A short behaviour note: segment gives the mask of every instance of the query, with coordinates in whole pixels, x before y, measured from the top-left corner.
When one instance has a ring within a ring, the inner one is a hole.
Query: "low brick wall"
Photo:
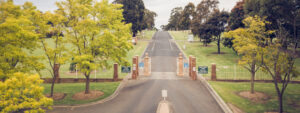
[[[229,82],[251,82],[251,80],[236,80],[222,79],[218,79],[215,81]],[[273,83],[273,80],[255,80],[255,82],[259,82],[268,83]],[[290,83],[299,84],[300,84],[300,81],[290,81]]]
[[[76,78],[78,79],[74,78],[58,78],[60,79],[56,79],[55,83],[85,83],[86,81],[86,79],[84,78]],[[96,78],[97,79],[93,78],[94,79],[90,78],[90,82],[112,82],[121,81],[124,79],[118,79],[116,80],[112,79]],[[44,83],[52,83],[52,80],[54,79],[50,78],[42,78],[44,81]]]

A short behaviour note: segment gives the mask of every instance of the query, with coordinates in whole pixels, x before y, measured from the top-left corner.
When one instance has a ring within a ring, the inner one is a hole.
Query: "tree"
[[[19,72],[28,72],[34,70],[39,70],[43,68],[43,65],[37,61],[39,57],[30,55],[33,50],[37,48],[38,37],[38,33],[36,33],[36,29],[37,29],[32,20],[32,16],[28,15],[26,12],[29,10],[34,12],[38,12],[32,6],[31,9],[22,8],[19,6],[14,5],[12,1],[0,1],[0,8],[1,12],[0,21],[0,46],[1,44],[0,53],[1,53],[0,58],[0,70],[2,71],[2,75],[0,75],[0,78],[4,80],[12,73]],[[26,6],[31,3],[25,3],[24,6]]]
[[[224,32],[227,22],[229,16],[228,12],[224,11],[215,10],[211,16],[206,22],[206,24],[203,24],[207,26],[201,26],[203,27],[207,27],[209,34],[211,34],[211,37],[216,37],[218,49],[218,54],[220,54],[220,48],[221,36],[222,32]]]
[[[39,85],[43,82],[40,78],[39,75],[30,75],[22,73],[15,73],[11,75],[10,76],[10,77],[4,81],[0,81],[0,112],[3,113],[12,113],[41,112],[45,112],[45,110],[41,107],[47,108],[47,106],[50,110],[53,100],[48,98],[43,95],[43,89],[44,88]]]
[[[118,63],[122,65],[128,65],[128,62],[124,58],[129,50],[132,49],[130,29],[132,25],[123,23],[122,5],[118,4],[111,4],[106,0],[99,2],[86,1],[76,0],[69,0],[57,3],[58,9],[58,13],[63,15],[68,18],[68,26],[71,27],[67,30],[66,35],[68,39],[77,49],[74,54],[74,61],[77,65],[79,70],[83,73],[86,78],[86,85],[85,94],[89,93],[89,82],[90,72],[98,67],[104,68],[106,67],[110,67],[109,62],[114,62]]]
[[[135,37],[137,33],[138,32],[142,30],[143,21],[144,17],[144,13],[145,9],[144,2],[141,0],[115,0],[115,3],[118,3],[123,5],[123,15],[126,23],[130,23],[132,24],[132,28],[131,28],[133,33],[133,37]]]
[[[170,17],[168,21],[168,23],[165,27],[165,30],[173,30],[171,29],[175,30],[179,30],[179,23],[181,15],[183,10],[182,7],[176,7],[172,9],[171,12]]]
[[[269,21],[273,24],[268,25],[266,29],[274,30],[278,30],[280,24],[283,24],[283,27],[288,31],[289,35],[290,35],[282,46],[287,50],[289,46],[293,46],[294,44],[294,48],[297,48],[298,44],[299,35],[299,31],[296,30],[299,29],[300,25],[300,20],[299,13],[300,5],[299,0],[262,0],[264,1],[258,0],[246,0],[244,9],[246,14],[251,16],[255,15],[259,15],[261,17],[267,17],[267,21]],[[275,35],[271,35],[271,39],[275,38]]]
[[[47,69],[52,76],[52,82],[50,96],[51,98],[53,95],[54,86],[56,78],[59,77],[59,73],[60,65],[64,64],[67,60],[69,55],[68,54],[67,55],[68,51],[65,46],[65,45],[67,41],[65,37],[62,37],[62,33],[65,31],[65,27],[64,23],[66,22],[66,18],[63,16],[59,14],[53,14],[49,12],[46,12],[44,15],[44,24],[46,24],[49,22],[51,22],[51,26],[47,27],[45,30],[44,35],[48,32],[46,31],[54,33],[50,38],[52,39],[40,38],[40,40],[41,44],[48,63],[50,67],[50,69]],[[48,45],[49,42],[54,44],[54,46]]]
[[[239,28],[233,31],[230,31],[224,34],[226,38],[227,37],[233,37],[233,46],[239,55],[243,55],[242,56],[239,61],[240,66],[241,65],[251,73],[251,93],[254,93],[254,85],[255,75],[261,66],[261,63],[260,63],[262,55],[262,47],[265,46],[265,42],[267,39],[266,35],[267,36],[274,32],[270,31],[267,31],[265,26],[269,23],[263,19],[262,19],[257,16],[253,17],[249,17],[243,20],[243,22],[245,26],[245,28]]]
[[[276,40],[273,42],[269,41],[268,45],[263,48],[262,66],[265,71],[269,73],[270,76],[272,77],[273,81],[277,94],[279,106],[278,111],[279,113],[283,113],[284,112],[283,105],[283,96],[286,89],[289,83],[292,78],[297,76],[299,73],[295,66],[295,61],[296,57],[295,53],[296,53],[295,49],[291,50],[285,50],[283,46],[284,41],[281,40],[284,39],[279,37],[285,37],[288,35],[288,31],[283,28],[285,27],[279,26],[279,30],[276,31]],[[279,77],[284,79],[278,79]]]
[[[230,31],[230,30],[234,30],[238,28],[244,27],[244,25],[242,21],[244,20],[244,14],[245,16],[244,9],[245,0],[243,0],[238,2],[237,2],[233,9],[231,11],[229,15],[228,24],[227,30]],[[223,44],[225,47],[232,48],[234,51],[232,40],[234,39],[232,38],[224,38]]]
[[[211,34],[210,34],[206,32],[210,30],[205,27],[207,26],[206,23],[205,23],[210,16],[212,12],[216,9],[217,9],[219,1],[217,0],[203,0],[198,4],[196,9],[195,16],[192,20],[192,27],[191,29],[193,34],[199,37],[204,44],[204,46],[208,46],[206,45],[211,42]]]
[[[141,29],[154,29],[155,27],[155,17],[158,15],[156,13],[147,9],[146,8],[144,12],[143,24],[143,28]]]
[[[184,8],[184,9],[181,14],[179,22],[179,29],[182,30],[186,30],[190,29],[191,25],[191,21],[195,13],[195,8],[194,4],[190,2],[190,3],[187,4]]]

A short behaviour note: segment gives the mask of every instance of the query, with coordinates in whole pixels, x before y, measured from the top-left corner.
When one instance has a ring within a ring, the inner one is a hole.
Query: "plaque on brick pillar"
[[[196,58],[194,57],[192,57],[192,62],[191,60],[192,64],[191,67],[192,65],[192,73],[191,74],[192,80],[197,80],[197,76],[196,67]]]
[[[137,72],[136,69],[137,71],[136,64],[137,66],[136,61],[137,61],[135,56],[132,61],[132,79],[136,79],[137,75],[136,76]]]

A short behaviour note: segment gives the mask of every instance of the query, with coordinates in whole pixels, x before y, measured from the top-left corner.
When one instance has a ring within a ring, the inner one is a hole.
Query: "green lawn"
[[[223,52],[226,54],[216,54],[217,50],[217,46],[215,42],[211,43],[208,47],[204,47],[202,43],[199,40],[199,38],[194,38],[195,42],[189,43],[187,39],[188,32],[176,31],[169,31],[169,32],[174,38],[176,42],[183,50],[186,54],[187,56],[192,55],[196,57],[197,59],[197,65],[200,66],[208,66],[210,71],[211,67],[211,63],[216,63],[217,67],[217,77],[221,79],[250,79],[251,75],[247,70],[240,66],[238,64],[239,57],[232,49],[225,47],[221,44],[221,52]],[[258,71],[256,77],[256,79],[266,80],[267,79],[271,79],[271,77],[267,74],[262,71]],[[297,67],[298,70],[300,70],[300,59],[298,58],[295,63]],[[296,77],[298,78],[293,78],[296,80],[300,80],[300,77]],[[210,72],[209,70],[209,74],[203,76],[210,76]],[[186,49],[183,49],[184,44],[186,47]]]
[[[250,89],[250,83],[241,83],[221,82],[215,82],[209,81],[209,82],[216,91],[223,99],[226,103],[230,103],[236,106],[244,111],[248,113],[262,113],[268,111],[277,111],[278,105],[277,97],[277,93],[275,92],[275,88],[273,83],[255,83],[255,91],[262,92],[266,94],[270,97],[269,101],[265,102],[253,102],[237,95],[238,92],[245,91],[249,91]],[[284,108],[285,112],[292,113],[299,113],[300,111],[300,84],[289,84],[286,91],[284,95]]]
[[[145,30],[143,31],[138,33],[137,36],[139,39],[143,39],[150,40],[155,32],[157,31],[153,30]]]
[[[111,95],[115,91],[119,84],[119,82],[105,82],[103,83],[90,83],[90,90],[98,90],[104,92],[104,95],[96,99],[88,100],[73,100],[72,97],[74,94],[85,90],[85,83],[69,83],[59,84],[55,84],[54,92],[66,93],[67,95],[63,100],[55,101],[54,100],[54,105],[71,105],[82,104],[97,101],[105,98]],[[45,87],[44,92],[44,94],[49,94],[50,92],[50,90],[51,84],[44,84],[41,86]]]
[[[131,63],[132,57],[136,55],[138,55],[140,56],[147,46],[148,45],[148,41],[139,41],[139,43],[138,44],[134,46],[134,48],[127,53],[127,55],[126,59]],[[70,62],[65,63],[67,64],[61,65],[60,72],[60,77],[63,78],[85,78],[81,73],[77,73],[77,75],[76,77],[76,73],[70,73],[69,70]],[[111,68],[109,69],[98,69],[98,70],[91,73],[91,78],[112,78],[113,76],[113,69]],[[45,69],[41,71],[41,77],[44,78],[51,78],[50,72]],[[41,47],[41,49],[37,49],[37,50],[33,52],[33,55],[40,56],[44,56],[44,52]],[[155,32],[156,31],[145,31],[145,38],[150,39]],[[75,49],[75,47],[70,44],[66,44],[66,47],[70,50]],[[45,64],[46,67],[49,67],[49,65],[46,59],[41,59],[41,62]],[[119,74],[120,78],[122,78],[128,74],[124,73],[121,73],[119,70]],[[47,43],[50,45],[53,45],[53,43],[52,39],[47,39]],[[111,62],[112,67],[113,66],[113,62]],[[121,66],[118,67],[121,68]]]

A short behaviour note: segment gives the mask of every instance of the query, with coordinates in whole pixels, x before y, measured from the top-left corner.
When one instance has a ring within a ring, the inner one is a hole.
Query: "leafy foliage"
[[[205,45],[206,45],[212,41],[211,37],[212,35],[213,34],[209,33],[210,29],[206,27],[209,26],[208,23],[206,23],[209,17],[211,17],[212,12],[217,9],[219,1],[217,0],[202,0],[197,6],[195,16],[192,21],[192,29],[191,29],[193,34],[199,37],[204,44]]]
[[[182,11],[183,11],[182,7],[176,7],[172,9],[168,23],[163,29],[168,30],[179,30],[179,23],[181,16]]]
[[[155,27],[155,17],[158,15],[156,13],[147,9],[146,8],[144,12],[143,25],[142,24],[143,28],[141,29],[154,29]]]
[[[45,112],[45,110],[41,107],[46,107],[50,108],[51,104],[52,106],[53,100],[48,98],[43,95],[43,89],[44,88],[39,85],[43,82],[39,77],[39,75],[31,75],[20,73],[17,73],[13,74],[6,80],[4,82],[0,81],[0,109],[1,113],[16,112],[20,113],[27,112]]]
[[[131,29],[133,33],[133,37],[135,37],[138,31],[141,31],[142,29],[143,22],[145,10],[144,2],[141,0],[115,0],[115,2],[123,5],[123,15],[126,23],[131,23],[132,25]]]
[[[5,79],[10,73],[19,72],[28,72],[32,70],[40,70],[44,66],[36,61],[38,57],[29,55],[25,51],[32,52],[37,47],[38,33],[36,33],[36,28],[31,16],[26,13],[30,11],[33,12],[39,12],[33,7],[31,7],[29,3],[25,3],[23,9],[19,6],[15,6],[12,1],[1,1],[0,4],[1,13],[0,20],[0,46],[1,44],[0,53],[1,53],[0,58],[0,70],[2,71],[2,75],[0,75],[0,78]]]
[[[182,30],[189,30],[191,27],[191,21],[195,14],[195,8],[194,4],[190,2],[191,3],[189,3],[185,6],[183,11],[180,17],[179,24],[178,22],[179,26],[179,29]]]
[[[58,12],[68,18],[68,26],[71,28],[66,31],[66,36],[71,42],[77,48],[74,53],[74,60],[78,65],[81,72],[85,74],[86,78],[89,79],[90,72],[98,67],[110,67],[109,62],[112,61],[118,63],[122,65],[128,65],[128,62],[124,58],[129,50],[132,49],[132,45],[130,42],[131,36],[130,31],[131,25],[123,23],[122,5],[118,4],[111,4],[106,0],[100,2],[96,2],[88,1],[83,2],[80,0],[76,0],[72,1],[64,1],[57,3],[59,8]],[[86,84],[86,93],[88,93],[89,84],[89,80],[87,80]]]
[[[270,22],[264,20],[257,16],[253,17],[249,17],[243,20],[243,22],[245,26],[245,28],[239,28],[233,31],[229,31],[229,32],[224,34],[226,38],[227,37],[233,38],[233,46],[239,55],[243,55],[242,56],[239,61],[240,66],[241,65],[248,70],[251,74],[251,93],[254,93],[254,82],[255,74],[261,66],[261,61],[263,52],[262,49],[268,39],[269,38],[265,36],[270,36],[270,35],[275,32],[271,31],[267,31],[265,26]]]

